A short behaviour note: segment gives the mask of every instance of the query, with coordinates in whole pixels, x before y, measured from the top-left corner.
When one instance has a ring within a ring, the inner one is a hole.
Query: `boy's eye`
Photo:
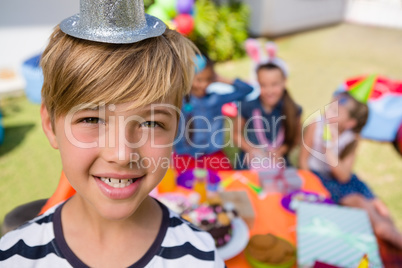
[[[89,124],[97,124],[101,122],[101,119],[96,117],[86,117],[88,118],[83,118],[81,121],[81,122]]]
[[[141,125],[142,127],[153,128],[160,126],[157,122],[153,121],[145,121],[147,122],[143,122]]]

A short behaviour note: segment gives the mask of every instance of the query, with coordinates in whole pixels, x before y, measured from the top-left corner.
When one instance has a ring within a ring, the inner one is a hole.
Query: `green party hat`
[[[377,78],[377,75],[371,75],[361,80],[363,81],[358,82],[354,85],[351,88],[348,92],[350,95],[358,101],[362,103],[367,103],[369,98],[372,91],[372,89]]]

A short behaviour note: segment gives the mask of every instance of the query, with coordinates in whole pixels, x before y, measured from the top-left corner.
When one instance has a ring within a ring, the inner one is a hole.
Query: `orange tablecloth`
[[[255,218],[253,226],[250,230],[250,236],[257,234],[264,234],[271,233],[287,240],[296,246],[296,215],[284,209],[281,205],[281,200],[283,196],[281,193],[273,193],[268,195],[264,198],[260,199],[257,194],[244,184],[239,181],[235,181],[226,188],[227,191],[235,191],[242,190],[246,191],[254,209],[255,214]],[[298,173],[302,180],[302,190],[319,193],[328,197],[330,196],[329,192],[324,188],[319,179],[311,172],[303,170],[299,170]],[[226,261],[227,268],[242,268],[251,267],[247,262],[243,253],[242,253],[231,259]],[[255,184],[259,184],[258,175],[257,173],[250,171],[241,171],[243,175]],[[219,173],[223,177],[230,176],[230,174],[237,171],[224,171]]]

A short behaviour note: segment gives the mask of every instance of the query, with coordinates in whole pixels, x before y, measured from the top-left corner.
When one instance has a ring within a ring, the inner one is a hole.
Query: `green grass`
[[[402,37],[401,30],[368,27],[346,24],[338,25],[279,38],[275,40],[279,48],[279,55],[287,61],[290,68],[289,89],[294,98],[303,108],[303,118],[306,118],[315,111],[323,107],[328,102],[333,91],[345,78],[362,74],[377,73],[402,81]],[[11,98],[1,100],[0,105],[3,112],[6,131],[5,143],[0,146],[0,217],[0,224],[5,214],[16,206],[30,201],[49,197],[56,188],[61,169],[58,152],[50,147],[40,125],[39,105],[33,104],[24,98]],[[389,207],[398,227],[402,231],[402,160],[390,144],[364,140],[359,148],[355,169],[356,173],[371,186],[374,191]],[[252,65],[249,59],[245,58],[240,60],[217,64],[217,70],[221,75],[249,79]]]

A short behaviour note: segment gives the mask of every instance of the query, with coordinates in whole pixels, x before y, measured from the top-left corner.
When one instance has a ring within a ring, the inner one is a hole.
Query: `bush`
[[[199,48],[202,52],[207,54],[213,61],[223,61],[242,57],[244,54],[244,49],[243,45],[248,36],[247,28],[250,11],[247,5],[237,0],[232,0],[225,4],[220,4],[211,0],[197,0],[195,4],[196,8],[195,17],[195,29],[189,37]]]
[[[195,0],[195,13],[194,18],[195,26],[193,31],[188,37],[194,42],[201,51],[209,56],[213,61],[222,61],[239,58],[243,56],[245,52],[243,46],[244,42],[248,36],[247,30],[250,11],[248,6],[239,0],[227,0],[222,3],[218,0]],[[158,2],[154,0],[144,0],[145,9],[148,11],[150,7]]]

